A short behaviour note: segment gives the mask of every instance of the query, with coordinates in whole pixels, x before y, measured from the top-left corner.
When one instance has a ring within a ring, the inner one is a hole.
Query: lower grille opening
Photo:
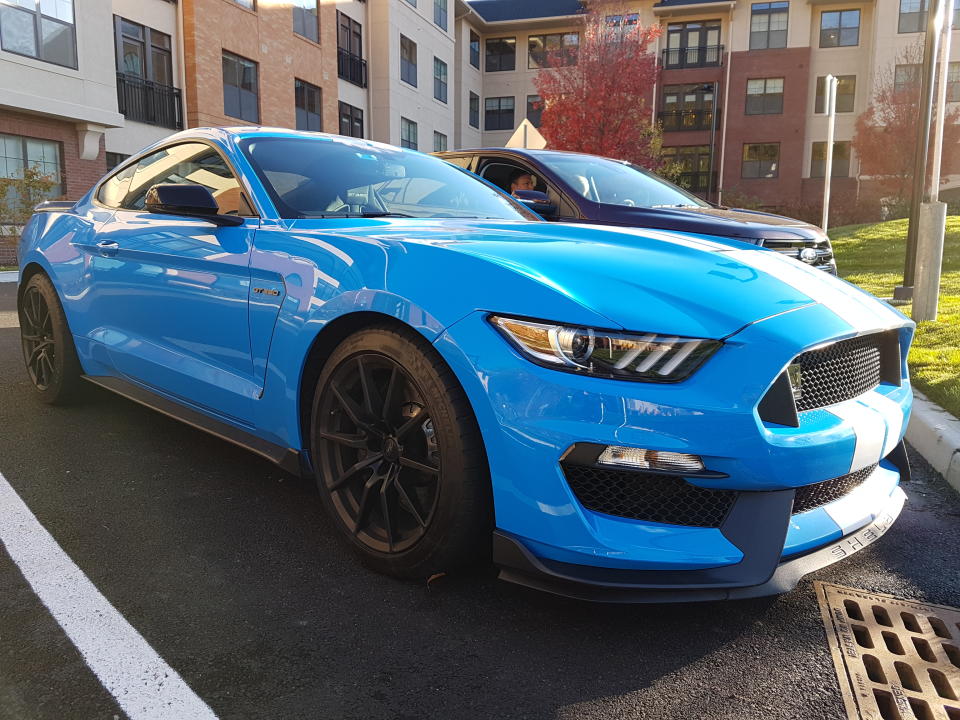
[[[639,472],[627,472],[576,465],[562,464],[567,481],[580,503],[589,510],[625,518],[652,522],[701,527],[719,527],[736,500],[738,492],[730,490],[714,490],[694,486],[681,477]]]
[[[828,504],[843,497],[864,483],[877,467],[877,463],[845,475],[810,485],[797,487],[792,514],[799,514]]]

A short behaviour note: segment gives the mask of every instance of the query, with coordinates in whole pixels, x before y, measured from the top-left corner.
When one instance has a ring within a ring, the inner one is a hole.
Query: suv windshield
[[[241,141],[240,146],[283,218],[370,217],[390,216],[432,218],[486,218],[510,220],[538,220],[537,216],[473,176],[438,159],[412,151],[367,143],[318,135],[314,137],[250,137]]]
[[[564,180],[574,191],[591,201],[607,204],[635,207],[711,207],[695,196],[639,167],[628,163],[587,155],[563,155],[539,154],[538,160]]]

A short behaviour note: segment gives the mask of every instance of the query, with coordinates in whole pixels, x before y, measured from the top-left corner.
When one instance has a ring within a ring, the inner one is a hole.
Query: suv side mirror
[[[517,190],[514,198],[531,210],[543,217],[548,219],[555,218],[557,214],[557,206],[551,203],[547,194],[539,191],[531,190]]]
[[[151,187],[145,196],[145,210],[151,213],[175,215],[203,219],[218,225],[229,226],[237,226],[243,224],[244,220],[241,216],[220,214],[219,207],[210,190],[204,186],[192,184],[159,184]]]

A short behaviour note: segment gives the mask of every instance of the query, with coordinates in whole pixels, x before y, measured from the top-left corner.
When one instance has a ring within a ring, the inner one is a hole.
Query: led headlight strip
[[[686,378],[722,345],[716,340],[652,334],[624,333],[495,315],[490,315],[489,320],[520,353],[535,363],[556,369],[602,377],[652,382],[676,382]]]

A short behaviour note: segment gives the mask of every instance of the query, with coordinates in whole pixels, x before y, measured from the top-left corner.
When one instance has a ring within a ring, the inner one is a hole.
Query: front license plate
[[[840,540],[833,545],[824,548],[834,559],[838,560],[860,550],[880,538],[888,530],[899,515],[906,500],[906,496],[902,489],[897,487],[892,494],[873,522],[852,534]]]

